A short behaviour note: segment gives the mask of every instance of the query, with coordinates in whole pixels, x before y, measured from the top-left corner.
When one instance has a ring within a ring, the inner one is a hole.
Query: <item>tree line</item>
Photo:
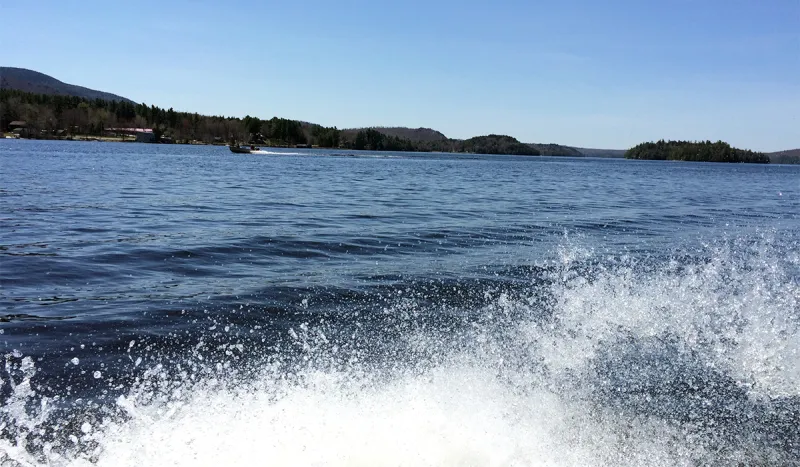
[[[292,146],[298,144],[316,144],[327,147],[339,147],[338,129],[306,124],[298,121],[276,117],[269,120],[261,120],[256,117],[247,116],[243,118],[201,115],[197,113],[182,112],[143,103],[138,104],[124,101],[89,99],[72,96],[36,94],[9,89],[0,89],[0,131],[10,131],[10,124],[15,121],[25,121],[28,135],[37,138],[51,138],[57,135],[101,136],[110,128],[151,128],[158,138],[169,137],[177,142],[223,143],[233,139],[239,142],[257,142],[279,146]]]
[[[373,128],[343,130],[300,121],[275,117],[266,121],[248,115],[243,118],[203,115],[126,101],[81,98],[72,96],[35,94],[11,89],[0,89],[0,130],[9,132],[12,121],[26,121],[28,137],[45,138],[72,136],[99,136],[114,128],[151,128],[158,139],[169,137],[176,143],[226,143],[232,140],[237,142],[273,146],[309,145],[330,148],[383,151],[442,152],[460,152],[490,154],[541,155],[541,150],[505,135],[490,135],[461,140],[449,139],[440,133],[429,129]],[[421,139],[408,139],[407,135],[418,135]]]
[[[274,146],[316,145],[321,147],[386,150],[427,150],[408,141],[397,138],[387,138],[373,131],[345,134],[336,127],[329,127],[276,117],[265,121],[248,115],[243,118],[201,115],[197,113],[182,112],[143,103],[138,104],[124,101],[89,99],[72,96],[36,94],[10,89],[0,89],[0,131],[10,131],[10,122],[23,121],[27,124],[27,134],[36,138],[51,138],[57,135],[78,136],[102,136],[109,128],[152,128],[157,138],[169,137],[178,142],[190,142],[217,143],[231,141],[262,144]]]
[[[40,138],[51,138],[57,135],[76,135],[101,136],[110,128],[152,128],[157,138],[170,137],[177,142],[219,143],[233,141],[276,146],[314,145],[319,147],[385,151],[444,152],[469,152],[493,154],[539,154],[536,150],[508,136],[491,135],[463,141],[444,138],[440,139],[413,140],[385,133],[373,128],[346,130],[277,117],[267,120],[247,115],[243,118],[201,115],[197,113],[182,112],[143,103],[85,98],[70,96],[37,94],[8,89],[0,89],[0,130],[7,132],[12,121],[26,121],[29,136]]]
[[[138,104],[122,101],[83,98],[72,96],[37,94],[8,89],[0,89],[0,130],[9,131],[10,123],[14,121],[26,121],[28,132],[32,137],[43,138],[52,137],[59,129],[68,135],[86,135],[101,136],[107,128],[152,128],[158,137],[169,136],[178,141],[200,141],[209,143],[217,141],[224,141],[232,137],[243,140],[248,136],[243,120],[237,118],[218,116],[206,116],[195,113],[181,112],[143,103]]]
[[[374,128],[342,130],[310,123],[276,117],[265,121],[248,115],[243,118],[219,116],[209,116],[124,101],[82,98],[73,96],[38,94],[0,88],[0,130],[9,131],[11,121],[26,121],[28,136],[40,138],[50,138],[59,135],[103,135],[108,128],[152,128],[157,138],[168,136],[177,142],[221,143],[231,140],[273,146],[311,145],[328,148],[341,148],[359,150],[431,152],[459,152],[489,154],[534,155],[548,154],[567,155],[560,146],[555,149],[522,143],[512,137],[504,135],[481,136],[464,140],[449,139],[431,129]],[[636,159],[731,162],[769,163],[769,157],[763,153],[735,148],[722,142],[661,141],[641,143],[625,152],[625,158]],[[425,136],[414,140],[403,137],[410,134]]]
[[[625,158],[632,159],[693,161],[714,162],[770,163],[769,157],[763,153],[731,147],[728,143],[720,141],[714,142],[670,141],[658,140],[660,141],[642,143],[626,151]]]

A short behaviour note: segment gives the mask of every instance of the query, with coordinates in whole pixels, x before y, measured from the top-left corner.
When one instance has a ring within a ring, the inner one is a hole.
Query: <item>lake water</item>
[[[455,465],[484,466],[569,465],[800,464],[800,167],[562,158],[289,150],[235,156],[223,147],[0,140],[0,352],[0,465]]]

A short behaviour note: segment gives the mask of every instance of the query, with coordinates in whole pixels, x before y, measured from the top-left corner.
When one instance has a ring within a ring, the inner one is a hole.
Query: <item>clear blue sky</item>
[[[657,139],[723,139],[737,146],[768,151],[800,147],[800,0],[624,0],[506,1],[438,0],[393,2],[359,1],[154,1],[0,2],[0,64],[35,69],[67,82],[123,95],[140,102],[200,113],[267,118],[278,116],[343,127],[380,126],[433,127],[456,139],[491,133],[507,133],[525,142],[548,142],[587,147],[625,148],[642,141]]]

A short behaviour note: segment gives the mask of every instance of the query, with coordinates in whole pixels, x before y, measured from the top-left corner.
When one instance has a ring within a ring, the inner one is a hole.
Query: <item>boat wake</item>
[[[125,370],[115,374],[90,362],[65,361],[66,368],[94,386],[91,397],[72,388],[52,389],[34,358],[15,351],[5,356],[0,414],[0,464],[15,465],[600,465],[792,464],[800,462],[800,260],[799,248],[760,239],[666,260],[600,256],[576,246],[563,247],[557,261],[531,268],[527,278],[499,285],[449,284],[438,288],[418,285],[381,290],[370,304],[355,306],[344,301],[336,312],[312,311],[284,325],[280,339],[257,338],[267,333],[258,325],[216,323],[175,350],[164,340],[132,340],[120,359]]]
[[[264,150],[258,149],[260,150],[254,150],[250,152],[251,154],[272,155],[310,155],[312,154],[299,152],[276,151]]]

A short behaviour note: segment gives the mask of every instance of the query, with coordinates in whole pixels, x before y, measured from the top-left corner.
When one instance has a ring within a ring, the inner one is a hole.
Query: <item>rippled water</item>
[[[6,366],[0,370],[0,465],[521,465],[799,464],[800,452],[800,167],[587,159],[297,150],[233,156],[226,148],[104,143],[0,141],[0,343]]]

